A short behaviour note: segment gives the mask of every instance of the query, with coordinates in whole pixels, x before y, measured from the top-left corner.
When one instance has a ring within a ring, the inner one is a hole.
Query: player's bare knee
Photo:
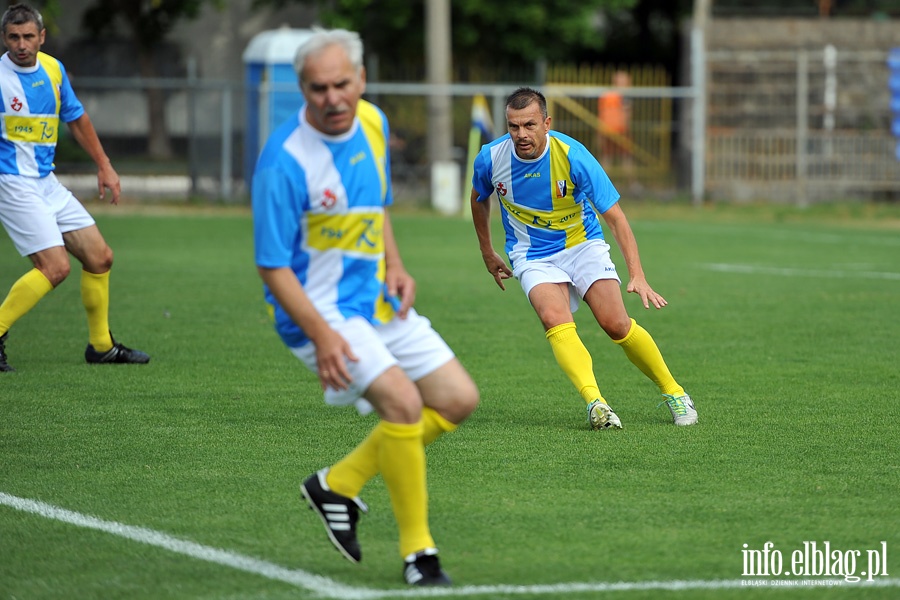
[[[439,411],[444,417],[453,423],[458,425],[469,417],[476,409],[480,401],[480,396],[478,388],[470,378],[466,378],[455,381],[453,386],[448,388],[446,392],[448,396],[445,401],[441,403],[441,407]]]
[[[69,275],[72,268],[67,260],[65,261],[55,261],[43,264],[38,268],[51,284],[54,288],[61,284]]]
[[[554,307],[549,308],[536,311],[539,318],[546,331],[558,325],[572,321],[571,313],[566,310],[561,310]]]
[[[420,396],[405,395],[386,398],[371,399],[370,401],[373,405],[381,418],[386,421],[394,423],[409,424],[417,423],[421,419],[422,403]]]
[[[612,340],[620,340],[625,338],[630,331],[631,325],[631,320],[627,315],[623,318],[619,318],[604,320],[599,323],[602,328]]]
[[[480,402],[480,394],[478,389],[474,382],[469,381],[457,398],[456,405],[458,413],[461,417],[457,423],[465,419],[475,411]]]
[[[109,271],[113,265],[114,259],[112,250],[107,247],[107,251],[103,257],[101,261],[100,267],[103,272]]]
[[[109,246],[105,246],[104,249],[91,256],[86,260],[84,265],[85,269],[93,273],[100,274],[104,273],[110,270],[113,264],[113,252]]]

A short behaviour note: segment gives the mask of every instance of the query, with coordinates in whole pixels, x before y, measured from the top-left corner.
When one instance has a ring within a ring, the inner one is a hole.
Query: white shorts
[[[0,220],[20,255],[24,257],[49,248],[64,245],[62,234],[91,226],[96,222],[79,201],[51,174],[45,177],[37,178],[0,173]]]
[[[346,390],[336,390],[330,387],[325,389],[324,398],[326,404],[340,406],[355,404],[361,415],[372,411],[372,407],[362,396],[376,378],[396,364],[414,381],[421,379],[453,359],[455,355],[448,345],[432,327],[430,320],[411,309],[406,319],[395,318],[389,323],[375,327],[361,317],[354,317],[342,322],[330,324],[350,345],[359,360],[355,362],[347,361],[347,367],[353,380]],[[308,343],[303,346],[289,349],[311,370],[318,373],[314,343]]]
[[[590,240],[570,248],[565,249],[547,258],[523,261],[514,269],[513,274],[519,281],[527,296],[536,285],[544,283],[568,283],[570,295],[570,311],[575,312],[584,296],[595,281],[607,279],[613,279],[622,284],[611,258],[609,244],[602,240]]]

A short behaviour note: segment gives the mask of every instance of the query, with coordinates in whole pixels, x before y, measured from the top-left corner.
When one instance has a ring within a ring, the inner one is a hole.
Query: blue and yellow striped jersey
[[[0,115],[0,173],[42,178],[52,172],[60,121],[67,123],[76,120],[84,114],[84,108],[74,93],[63,65],[51,56],[39,51],[35,67],[21,67],[12,62],[6,53],[0,59],[0,91],[3,99]]]
[[[550,130],[544,154],[533,160],[521,160],[515,153],[514,144],[509,133],[482,147],[474,162],[473,187],[482,201],[487,201],[492,193],[496,193],[501,206],[501,216],[506,236],[505,249],[513,269],[519,261],[544,258],[590,239],[604,239],[598,215],[607,211],[619,200],[619,194],[598,162],[581,143],[566,135]]]
[[[331,323],[359,315],[374,324],[387,322],[394,317],[393,299],[385,297],[384,207],[392,203],[388,148],[389,131],[386,117],[374,104],[360,100],[355,124],[349,132],[340,136],[325,136],[306,123],[305,110],[274,131],[259,157],[253,179],[252,192],[256,265],[265,268],[291,267],[318,311]],[[310,340],[278,304],[269,290],[265,289],[266,300],[273,308],[276,328],[286,345],[297,348]]]

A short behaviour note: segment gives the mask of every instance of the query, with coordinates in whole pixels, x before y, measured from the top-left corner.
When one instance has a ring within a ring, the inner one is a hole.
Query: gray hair
[[[24,3],[20,3],[10,6],[3,14],[2,19],[0,19],[0,30],[4,35],[7,29],[7,25],[22,25],[33,21],[37,26],[39,32],[44,29],[43,20],[39,11],[32,7]]]
[[[341,46],[346,52],[349,59],[358,72],[362,71],[363,63],[363,43],[358,33],[342,29],[335,29],[327,30],[314,26],[312,35],[298,48],[294,61],[294,67],[299,79],[303,80],[303,69],[308,57],[332,45]]]

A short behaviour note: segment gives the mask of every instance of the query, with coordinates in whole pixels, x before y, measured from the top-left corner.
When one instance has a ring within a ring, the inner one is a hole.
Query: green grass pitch
[[[857,215],[769,209],[627,207],[650,284],[670,301],[667,309],[645,311],[634,296],[627,297],[628,310],[656,339],[674,375],[695,398],[701,421],[696,427],[675,428],[655,389],[597,327],[586,307],[575,314],[580,335],[591,352],[601,388],[625,424],[622,431],[592,432],[586,426],[584,404],[556,364],[536,318],[515,281],[502,293],[484,270],[470,221],[399,212],[393,222],[406,266],[418,281],[417,307],[447,339],[480,387],[483,402],[469,422],[428,449],[431,526],[448,572],[458,585],[447,593],[486,598],[897,598],[900,548],[900,411],[900,228]],[[352,411],[324,407],[316,381],[280,343],[266,316],[252,254],[252,221],[247,213],[110,211],[96,217],[117,258],[112,275],[111,329],[120,341],[152,354],[149,366],[85,366],[86,323],[79,297],[77,262],[71,277],[14,326],[7,347],[17,373],[0,376],[0,495],[41,502],[108,522],[136,527],[309,574],[309,587],[227,566],[0,503],[0,599],[261,599],[402,597],[404,591],[393,520],[384,484],[377,478],[362,493],[371,510],[359,527],[365,560],[357,566],[342,560],[298,495],[303,477],[345,454],[375,422]],[[881,586],[774,586],[790,577],[744,577],[744,548],[761,550],[768,541],[788,560],[807,541],[862,552],[856,571],[865,570],[866,550],[887,545],[887,577],[876,577]],[[0,294],[29,267],[4,235],[0,241]],[[677,581],[710,583],[678,590]]]

